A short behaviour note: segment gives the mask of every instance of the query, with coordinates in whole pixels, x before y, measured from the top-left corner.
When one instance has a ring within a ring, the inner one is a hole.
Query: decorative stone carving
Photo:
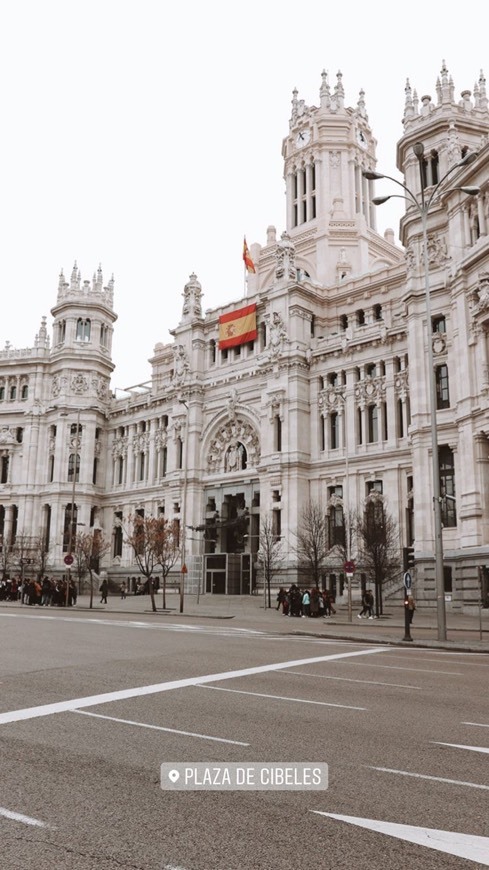
[[[180,344],[176,344],[173,348],[174,360],[174,372],[172,380],[172,383],[176,385],[181,385],[184,381],[189,370],[190,366],[186,350],[184,346]]]
[[[224,424],[211,442],[207,456],[207,472],[213,472],[224,471],[229,472],[241,469],[246,454],[246,467],[256,467],[260,460],[260,450],[258,437],[253,427],[247,421],[237,419]],[[244,450],[238,450],[240,445]]]
[[[158,452],[167,445],[168,436],[167,429],[162,427],[160,427],[156,430],[154,439],[155,443],[155,447]]]
[[[80,395],[87,392],[89,388],[88,380],[85,376],[79,373],[73,377],[71,381],[71,387],[74,393]]]
[[[284,278],[292,280],[296,279],[295,252],[295,247],[287,232],[283,232],[280,241],[277,246],[276,253],[276,261],[275,277],[278,279]]]
[[[267,317],[269,336],[267,347],[268,352],[271,359],[276,358],[280,355],[283,349],[284,342],[288,341],[288,337],[284,322],[281,316],[278,312],[273,312],[272,315]]]
[[[121,457],[126,457],[127,455],[128,440],[126,436],[121,437],[115,437],[112,448],[112,455],[114,459]]]
[[[16,439],[14,433],[9,427],[5,426],[0,429],[0,444],[16,444]]]

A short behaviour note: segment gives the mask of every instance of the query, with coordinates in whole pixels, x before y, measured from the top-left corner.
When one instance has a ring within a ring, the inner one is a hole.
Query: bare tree
[[[132,548],[136,562],[140,571],[147,580],[149,592],[151,597],[151,603],[153,612],[157,612],[154,593],[153,575],[155,567],[158,563],[156,542],[161,521],[160,519],[153,517],[147,517],[136,515],[128,519],[132,530],[127,534],[126,541]]]
[[[36,565],[37,557],[35,547],[37,540],[31,536],[27,535],[22,532],[16,536],[15,541],[12,547],[12,563],[16,565],[21,577],[22,585],[24,587],[26,571],[32,566]]]
[[[315,586],[319,588],[320,582],[325,566],[329,551],[328,519],[324,507],[320,502],[310,499],[303,508],[299,516],[299,524],[295,532],[296,542],[294,549],[297,558],[299,571],[307,575]]]
[[[158,517],[155,521],[153,538],[154,542],[154,547],[155,563],[161,567],[162,575],[162,589],[163,599],[162,604],[164,610],[166,607],[166,584],[169,573],[180,557],[179,534],[179,525],[174,521],[169,521],[162,517]]]
[[[37,576],[40,582],[47,573],[49,566],[50,552],[46,537],[45,535],[40,535],[33,538],[33,544],[34,564]]]
[[[400,534],[397,522],[387,510],[384,499],[379,493],[371,493],[365,501],[364,510],[355,514],[355,528],[359,550],[359,557],[364,569],[372,576],[375,587],[375,611],[377,617],[383,613],[382,585],[400,574],[401,569],[400,556]]]
[[[257,562],[263,574],[266,591],[266,600],[268,608],[271,608],[271,584],[274,577],[283,567],[284,560],[284,556],[281,539],[274,532],[273,519],[271,515],[266,515],[261,519],[259,539],[259,548],[257,552]]]
[[[110,542],[105,540],[103,533],[101,529],[94,529],[93,532],[85,533],[77,533],[73,550],[75,562],[75,570],[79,583],[79,587],[84,576],[88,573],[90,584],[90,601],[89,606],[91,610],[93,606],[94,580],[94,575],[98,576],[100,559],[110,550]]]

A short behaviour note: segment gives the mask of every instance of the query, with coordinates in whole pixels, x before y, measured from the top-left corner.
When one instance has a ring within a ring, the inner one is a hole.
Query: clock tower
[[[364,92],[360,91],[356,107],[346,107],[342,73],[338,72],[334,89],[330,86],[327,73],[323,71],[318,106],[307,106],[294,89],[288,135],[282,143],[287,208],[286,223],[287,231],[296,248],[298,260],[303,262],[305,272],[321,284],[331,284],[369,271],[374,263],[387,266],[399,262],[401,251],[376,233],[375,208],[370,201],[374,195],[372,184],[363,177],[362,170],[375,166],[376,142],[369,124]]]

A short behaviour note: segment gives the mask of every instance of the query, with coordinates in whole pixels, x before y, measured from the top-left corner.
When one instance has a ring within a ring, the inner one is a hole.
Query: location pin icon
[[[180,777],[179,771],[175,769],[168,772],[168,776],[169,780],[173,783],[176,783]]]

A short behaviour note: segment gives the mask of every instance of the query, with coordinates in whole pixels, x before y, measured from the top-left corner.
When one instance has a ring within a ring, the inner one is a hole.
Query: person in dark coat
[[[108,583],[107,579],[104,579],[100,587],[101,599],[100,603],[104,603],[107,604],[108,587]]]

